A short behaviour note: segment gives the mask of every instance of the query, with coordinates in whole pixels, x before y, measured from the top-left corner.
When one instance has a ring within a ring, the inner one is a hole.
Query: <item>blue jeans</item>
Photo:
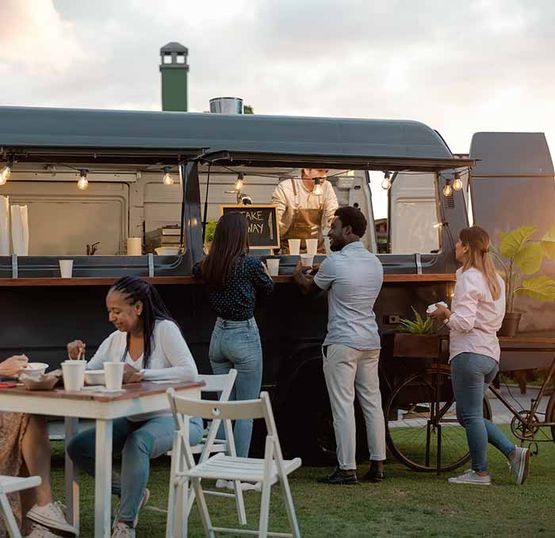
[[[254,318],[242,321],[234,321],[218,318],[212,334],[209,351],[209,358],[214,374],[224,374],[234,367],[237,371],[237,378],[230,399],[236,400],[258,399],[260,391],[262,378],[262,350],[258,328]],[[252,433],[252,418],[251,419],[237,420],[234,426],[234,435],[237,455],[241,457],[248,457]],[[221,428],[217,437],[223,437],[223,428]]]
[[[475,353],[462,353],[455,356],[451,362],[451,370],[452,382],[456,403],[457,418],[465,428],[472,461],[472,469],[477,472],[487,472],[487,444],[490,443],[508,457],[515,447],[495,424],[483,417],[483,399],[488,386],[493,380],[498,370],[498,363],[491,357]]]
[[[172,449],[173,437],[176,426],[173,416],[160,416],[141,422],[134,422],[124,418],[113,420],[113,455],[121,455],[122,459],[121,468],[121,478],[114,479],[112,485],[112,493],[121,497],[119,520],[132,524],[138,513],[144,490],[148,483],[150,466],[150,460],[160,456]],[[67,448],[68,453],[73,462],[91,476],[95,475],[95,441],[96,429],[92,428],[78,434],[72,439]],[[203,424],[200,418],[190,418],[189,436],[191,444],[197,444],[201,441],[203,432]]]

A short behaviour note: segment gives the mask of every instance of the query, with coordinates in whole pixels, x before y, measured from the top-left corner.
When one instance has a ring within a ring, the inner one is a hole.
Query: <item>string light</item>
[[[391,189],[392,183],[390,177],[391,177],[391,173],[389,171],[385,171],[387,172],[384,172],[384,178],[381,184],[382,189],[387,190]]]
[[[174,180],[170,173],[171,167],[166,165],[163,169],[164,174],[162,180],[164,185],[172,185],[174,184]]]
[[[463,182],[462,181],[459,173],[455,173],[454,175],[454,179],[453,184],[452,186],[454,191],[458,191],[462,190],[463,186]]]
[[[240,191],[243,189],[244,185],[244,174],[241,172],[239,172],[236,180],[234,188],[236,191]]]
[[[314,180],[314,186],[313,193],[318,196],[322,195],[323,191],[323,189],[321,183],[321,178],[319,177],[315,177]]]
[[[447,179],[444,186],[442,191],[444,196],[447,197],[448,197],[452,196],[453,192],[453,187],[451,184],[451,180],[449,179]]]
[[[87,169],[81,169],[80,172],[80,176],[78,181],[77,184],[78,189],[83,190],[87,189],[88,187],[88,181],[87,177],[88,171]]]
[[[10,160],[3,169],[0,175],[0,185],[5,185],[10,178],[13,165],[13,164]]]

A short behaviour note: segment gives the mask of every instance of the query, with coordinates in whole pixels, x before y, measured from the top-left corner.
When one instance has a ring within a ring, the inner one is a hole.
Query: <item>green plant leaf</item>
[[[528,279],[523,281],[521,287],[516,289],[515,293],[528,296],[541,301],[555,301],[555,279],[543,275]]]
[[[404,332],[412,334],[432,334],[436,333],[436,329],[434,320],[430,318],[425,318],[419,313],[418,313],[414,307],[411,307],[415,316],[415,321],[404,318],[400,320],[399,328],[400,332]]]
[[[555,259],[555,226],[552,226],[541,239],[541,243],[545,256],[552,260]]]
[[[500,232],[500,238],[499,251],[504,257],[512,259],[517,255],[522,247],[533,233],[538,229],[534,226],[523,226],[508,232]]]
[[[528,275],[536,273],[540,270],[543,256],[543,251],[541,243],[538,241],[527,241],[518,251],[514,258],[515,263],[522,272],[524,274]]]

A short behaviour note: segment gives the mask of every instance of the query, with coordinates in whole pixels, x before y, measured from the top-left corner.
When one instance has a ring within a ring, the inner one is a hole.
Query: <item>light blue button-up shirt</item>
[[[368,251],[360,241],[356,241],[347,245],[340,251],[334,253],[325,259],[314,278],[315,284],[323,290],[328,290],[328,318],[327,335],[323,345],[336,344],[342,344],[357,349],[380,349],[380,339],[373,306],[383,284],[383,268],[378,258],[372,253]]]

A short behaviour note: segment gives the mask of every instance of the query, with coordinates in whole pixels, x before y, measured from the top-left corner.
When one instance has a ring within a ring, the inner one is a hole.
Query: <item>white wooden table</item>
[[[77,419],[92,419],[96,421],[95,513],[94,532],[95,538],[111,538],[111,486],[112,464],[112,428],[114,419],[168,409],[167,388],[172,387],[179,393],[186,392],[188,397],[199,398],[201,383],[145,383],[125,385],[123,392],[114,394],[85,391],[73,392],[61,390],[45,391],[28,391],[21,387],[0,390],[0,411],[7,411],[66,417],[66,446],[76,430]],[[68,519],[75,526],[79,527],[79,489],[73,464],[66,454],[65,472]]]

